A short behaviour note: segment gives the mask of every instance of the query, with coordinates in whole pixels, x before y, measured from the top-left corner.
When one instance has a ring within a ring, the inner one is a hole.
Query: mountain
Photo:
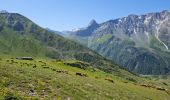
[[[63,32],[53,30],[49,28],[44,28],[47,30],[57,34],[61,36],[65,37],[65,35],[68,35],[66,34],[70,32],[61,31]]]
[[[123,76],[127,75],[124,73],[129,73],[129,76],[133,75],[132,74],[118,66],[112,63],[108,60],[104,58],[100,55],[84,46],[81,45],[73,41],[66,39],[63,37],[58,35],[54,32],[40,27],[27,18],[17,13],[13,13],[4,12],[0,13],[0,52],[1,58],[7,58],[12,57],[10,58],[20,57],[24,57],[45,58],[50,58],[60,60],[73,60],[82,61],[90,65],[88,67],[92,66],[101,70],[114,74],[118,76]]]
[[[170,12],[166,10],[160,12],[153,13],[149,13],[145,15],[133,15],[133,14],[126,17],[120,18],[114,20],[110,20],[100,24],[98,24],[94,21],[91,22],[94,24],[90,24],[90,27],[82,28],[83,29],[77,31],[71,32],[68,38],[73,39],[85,45],[94,50],[103,56],[111,60],[119,65],[123,66],[127,69],[133,72],[140,74],[169,74],[170,72],[170,17]]]
[[[57,33],[48,29],[43,28],[37,25],[33,22],[27,18],[17,13],[9,13],[5,11],[0,12],[0,100],[51,100],[60,99],[65,100],[69,99],[74,100],[89,99],[106,100],[121,99],[119,100],[134,99],[144,100],[147,99],[157,99],[159,100],[170,99],[169,90],[170,82],[162,79],[159,82],[157,78],[144,78],[130,72],[106,59],[100,55],[86,47],[75,42],[58,35]],[[90,32],[99,28],[99,24],[92,20],[88,27]],[[90,36],[93,34],[89,34],[86,36]]]
[[[73,33],[70,33],[77,36],[87,37],[85,36],[90,36],[93,31],[97,28],[99,27],[99,26],[95,20],[94,20],[90,21],[90,22],[87,28],[82,28],[81,30],[81,28],[73,31]]]

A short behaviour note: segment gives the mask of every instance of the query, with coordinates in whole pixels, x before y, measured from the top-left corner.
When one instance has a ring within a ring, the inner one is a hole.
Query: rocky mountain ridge
[[[169,51],[170,45],[170,12],[166,10],[162,11],[163,12],[150,13],[143,15],[134,15],[132,14],[126,17],[120,18],[114,20],[110,20],[100,24],[97,24],[97,27],[92,26],[90,27],[94,27],[92,31],[89,31],[90,28],[86,27],[81,30],[75,31],[70,33],[69,37],[83,44],[96,51],[100,54],[118,64],[123,66],[129,70],[132,71],[142,74],[166,74],[169,72],[170,64],[170,49]]]

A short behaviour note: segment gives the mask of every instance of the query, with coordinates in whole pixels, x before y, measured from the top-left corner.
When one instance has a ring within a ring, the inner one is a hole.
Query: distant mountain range
[[[170,12],[166,10],[160,12],[153,13],[149,13],[145,15],[133,15],[133,14],[126,17],[120,18],[114,20],[110,20],[103,23],[99,24],[94,20],[92,20],[88,26],[84,28],[82,28],[76,31],[73,31],[69,32],[67,38],[74,40],[94,50],[103,56],[111,60],[119,65],[123,66],[129,70],[140,74],[169,74],[170,72]]]

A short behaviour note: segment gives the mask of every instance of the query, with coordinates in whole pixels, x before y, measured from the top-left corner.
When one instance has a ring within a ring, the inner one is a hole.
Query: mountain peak
[[[97,25],[99,24],[93,19],[92,19],[89,24],[88,26],[92,26]]]
[[[165,14],[169,14],[170,12],[168,10],[164,10],[160,13]]]
[[[166,13],[170,11],[167,10],[163,10],[162,13]]]

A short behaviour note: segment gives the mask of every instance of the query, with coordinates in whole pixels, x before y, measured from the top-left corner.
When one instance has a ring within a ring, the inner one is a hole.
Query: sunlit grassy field
[[[32,100],[36,99],[45,100],[83,100],[81,99],[90,100],[127,100],[131,99],[136,100],[169,100],[170,96],[166,91],[153,88],[146,87],[140,85],[150,80],[140,78],[142,81],[134,80],[128,80],[122,77],[120,77],[110,74],[104,72],[94,68],[92,66],[84,69],[68,65],[71,64],[80,63],[80,61],[76,61],[72,60],[68,61],[60,61],[49,59],[42,59],[38,58],[31,61],[27,60],[7,59],[2,58],[4,59],[0,59],[0,100],[28,100],[28,99]]]

